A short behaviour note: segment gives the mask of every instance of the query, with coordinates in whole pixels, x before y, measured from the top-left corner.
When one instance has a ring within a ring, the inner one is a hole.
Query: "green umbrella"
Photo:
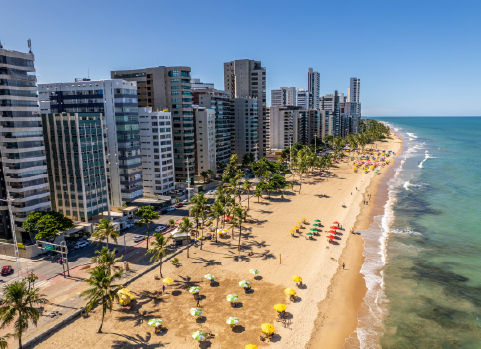
[[[156,327],[162,325],[162,320],[160,319],[152,319],[148,321],[148,325]]]
[[[256,269],[251,269],[248,271],[252,274],[259,274],[259,271]]]
[[[315,223],[317,224],[313,224],[313,226],[318,227],[319,227],[319,224]]]
[[[189,290],[189,292],[193,294],[195,293],[199,293],[200,291],[200,287],[196,286],[192,287]]]
[[[306,235],[308,235],[312,236],[314,234],[310,233],[306,233]]]
[[[244,280],[239,282],[239,286],[244,287],[249,287],[250,285],[251,284],[247,281]]]
[[[232,325],[236,325],[239,321],[239,319],[235,317],[229,317],[226,322],[227,324]]]
[[[238,296],[234,294],[231,294],[227,296],[226,299],[230,302],[236,302],[238,298]]]
[[[205,339],[206,335],[204,332],[200,331],[197,331],[193,333],[192,336],[195,340],[200,341],[204,339]]]
[[[320,222],[318,223],[322,222],[318,219],[316,219],[315,222]]]
[[[310,228],[311,231],[317,231],[317,229],[315,228]]]
[[[202,310],[198,308],[191,308],[190,313],[191,315],[198,316],[202,314]]]
[[[214,275],[210,274],[208,274],[204,276],[207,280],[214,280],[215,279]]]

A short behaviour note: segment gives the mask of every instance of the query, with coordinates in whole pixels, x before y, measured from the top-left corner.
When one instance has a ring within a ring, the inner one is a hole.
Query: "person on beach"
[[[342,264],[343,270],[345,269],[345,263]]]
[[[163,293],[165,293],[165,285],[163,285],[162,290]]]

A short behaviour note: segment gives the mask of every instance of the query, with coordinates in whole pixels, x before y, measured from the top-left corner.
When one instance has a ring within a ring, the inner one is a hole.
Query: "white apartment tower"
[[[140,136],[142,160],[142,174],[144,195],[148,196],[163,195],[167,195],[170,191],[175,189],[174,178],[173,158],[172,135],[172,121],[170,112],[153,112],[151,107],[139,108],[139,116]]]
[[[319,109],[319,100],[320,92],[319,94],[320,86],[320,76],[319,72],[315,72],[314,73],[313,68],[309,68],[308,71],[308,108],[311,109]]]
[[[309,109],[309,100],[308,91],[302,88],[299,88],[297,91],[297,106],[301,107],[301,109]]]
[[[216,114],[214,109],[209,109],[202,107],[196,107],[194,110],[194,116],[196,135],[196,155],[197,159],[196,166],[197,164],[196,173],[200,176],[202,172],[206,172],[209,170],[216,172],[217,168],[216,163]]]
[[[276,106],[296,106],[297,95],[295,87],[282,87],[279,89],[275,90],[271,90],[271,106],[275,107]]]

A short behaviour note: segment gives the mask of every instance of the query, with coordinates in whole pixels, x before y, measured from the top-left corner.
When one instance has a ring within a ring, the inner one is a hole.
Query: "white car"
[[[155,230],[155,232],[160,232],[164,231],[167,227],[163,225],[158,226]]]
[[[135,236],[133,239],[134,242],[139,242],[145,239],[145,236],[144,236],[138,235],[140,236]]]
[[[79,242],[75,245],[74,249],[80,249],[85,247],[89,245],[87,242]]]
[[[167,208],[167,211],[174,211],[176,208],[173,206],[171,206]]]

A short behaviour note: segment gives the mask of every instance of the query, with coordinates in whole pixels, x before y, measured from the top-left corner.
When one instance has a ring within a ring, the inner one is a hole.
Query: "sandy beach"
[[[35,348],[110,348],[241,348],[250,343],[263,347],[282,348],[319,348],[319,342],[325,348],[342,348],[345,339],[355,330],[357,323],[357,311],[366,290],[359,270],[362,264],[362,236],[349,233],[349,228],[354,225],[359,229],[367,228],[373,201],[363,206],[368,194],[374,197],[377,185],[390,166],[383,167],[379,175],[359,171],[355,174],[347,159],[333,166],[328,176],[315,171],[302,179],[302,191],[297,184],[292,192],[286,192],[283,199],[278,195],[258,200],[251,197],[248,222],[242,227],[242,250],[237,251],[239,229],[229,230],[226,238],[219,239],[219,243],[207,240],[202,249],[191,247],[189,259],[185,252],[179,255],[180,266],[175,266],[168,262],[163,265],[163,275],[174,279],[175,283],[167,286],[166,294],[161,294],[162,282],[154,279],[157,269],[132,283],[128,288],[137,296],[130,310],[116,308],[106,315],[102,334],[97,334],[101,316],[100,308],[96,308],[88,318],[75,320],[39,343]],[[202,299],[199,304],[205,318],[197,319],[188,313],[197,304],[188,290],[193,285],[201,286]],[[261,323],[274,323],[276,334],[269,344],[258,341]],[[276,321],[277,312],[272,307],[278,303],[286,303],[290,321],[287,327]],[[333,244],[327,244],[326,233],[334,221],[339,221],[343,229]],[[378,148],[399,152],[403,143],[400,139],[378,142]],[[168,332],[158,335],[146,322],[152,318],[161,318]],[[316,218],[322,221],[321,234],[310,241],[305,238]],[[197,330],[214,333],[214,338],[199,343],[190,337]],[[308,223],[303,225],[300,236],[293,237],[288,233],[303,217]],[[252,282],[253,293],[246,295],[238,284],[242,279]],[[232,308],[225,297],[232,293],[239,295],[240,307]],[[297,289],[298,299],[292,303],[284,293],[286,287]],[[298,290],[291,278],[294,274],[301,276],[306,286]],[[233,330],[225,322],[229,316],[237,316],[241,321]],[[217,282],[212,284],[202,277],[209,273],[215,275]],[[248,273],[251,267],[260,270],[258,277]],[[342,263],[346,263],[346,269],[342,271]],[[296,175],[293,180],[300,181]]]

